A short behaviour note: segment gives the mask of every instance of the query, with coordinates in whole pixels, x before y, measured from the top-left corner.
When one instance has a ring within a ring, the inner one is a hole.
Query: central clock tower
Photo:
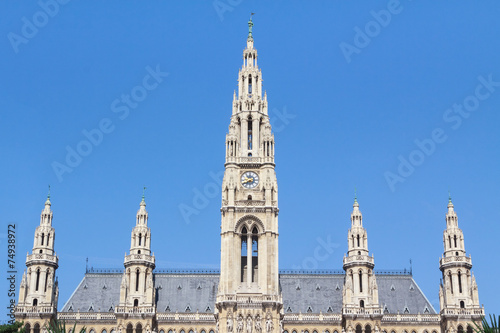
[[[267,94],[262,92],[262,73],[257,64],[257,51],[254,47],[252,32],[253,23],[250,18],[247,45],[243,53],[243,64],[238,75],[238,92],[234,92],[229,132],[226,136],[226,147],[225,170],[222,187],[221,230],[221,267],[216,308],[216,316],[219,332],[224,333],[241,332],[244,328],[246,332],[280,332],[282,301],[279,285],[278,256],[278,225],[277,184],[274,160],[274,140],[268,114]]]

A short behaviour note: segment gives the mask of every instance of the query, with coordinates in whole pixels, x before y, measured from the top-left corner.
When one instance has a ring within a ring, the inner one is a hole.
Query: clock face
[[[241,182],[242,186],[248,189],[250,189],[254,188],[258,185],[259,179],[258,175],[254,172],[250,171],[246,172],[241,176]]]

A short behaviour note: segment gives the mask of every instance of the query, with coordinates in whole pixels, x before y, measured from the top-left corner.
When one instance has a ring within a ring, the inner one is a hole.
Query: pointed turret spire
[[[449,194],[446,217],[446,228],[443,234],[444,251],[443,256],[440,260],[440,267],[443,282],[440,288],[440,301],[441,313],[445,318],[447,329],[452,325],[456,327],[457,314],[461,311],[458,321],[466,323],[473,319],[469,314],[478,318],[484,313],[484,310],[479,304],[477,288],[472,270],[472,261],[470,255],[468,257],[465,250],[463,231],[459,228],[457,214],[454,210],[454,206],[452,202],[451,195]],[[461,309],[475,310],[466,312]]]
[[[45,210],[50,210],[51,203],[50,198],[50,185],[48,185],[48,191],[47,198],[45,202]]]
[[[252,16],[256,13],[251,13],[250,20],[249,18],[248,25],[249,27],[248,40],[253,40],[252,30],[254,23],[253,25]]]
[[[346,275],[344,285],[345,291],[343,295],[343,308],[365,308],[362,310],[371,311],[367,309],[379,310],[378,289],[375,275],[373,274],[374,262],[373,256],[369,256],[367,234],[362,222],[362,216],[357,199],[357,194],[355,189],[353,208],[351,215],[351,227],[348,232],[348,249],[347,256],[344,256],[343,265]]]
[[[43,315],[44,320],[54,318],[56,312],[58,289],[57,284],[55,284],[55,272],[58,267],[58,259],[55,253],[54,248],[55,230],[52,226],[53,213],[51,209],[50,194],[50,185],[45,204],[40,217],[40,222],[35,231],[33,247],[32,252],[27,254],[26,261],[27,272],[23,272],[23,277],[21,281],[21,287],[18,306],[23,309],[26,306],[42,306],[50,310]],[[17,313],[22,316],[24,313]]]
[[[145,199],[145,192],[146,188],[144,185],[143,190],[142,199],[140,205],[141,207],[145,207],[146,206]]]
[[[146,211],[145,194],[146,187],[144,187],[139,209],[136,216],[136,224],[131,233],[131,240],[130,253],[125,255],[124,265],[125,270],[120,287],[120,303],[119,308],[124,309],[134,306],[152,306],[154,298],[154,290],[148,287],[146,282],[151,278],[153,269],[155,268],[155,258],[151,251],[151,229],[147,226],[148,218],[148,212]]]

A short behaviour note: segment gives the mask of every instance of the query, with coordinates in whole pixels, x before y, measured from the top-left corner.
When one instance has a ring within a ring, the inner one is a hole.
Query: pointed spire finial
[[[449,203],[452,203],[452,200],[451,195],[449,190],[448,189],[449,199]]]
[[[248,39],[251,40],[253,39],[252,32],[252,28],[254,24],[253,25],[252,16],[256,13],[251,13],[251,14],[250,18],[248,22],[249,30]]]
[[[355,186],[354,193],[354,203],[357,203],[357,190]]]
[[[145,206],[146,205],[145,200],[145,192],[146,188],[144,185],[143,190],[142,199],[140,203],[141,206]]]
[[[50,209],[48,207],[46,207],[51,205],[50,198],[50,185],[48,185],[48,191],[47,198],[45,203],[46,209]]]

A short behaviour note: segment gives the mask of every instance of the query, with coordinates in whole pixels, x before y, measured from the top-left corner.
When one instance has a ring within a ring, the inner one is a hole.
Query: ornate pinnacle
[[[252,32],[252,28],[254,24],[253,25],[252,16],[256,13],[251,13],[250,20],[248,21],[249,31],[248,38],[249,40],[253,40]]]
[[[145,202],[145,192],[146,188],[144,185],[143,190],[142,198],[141,202]]]

